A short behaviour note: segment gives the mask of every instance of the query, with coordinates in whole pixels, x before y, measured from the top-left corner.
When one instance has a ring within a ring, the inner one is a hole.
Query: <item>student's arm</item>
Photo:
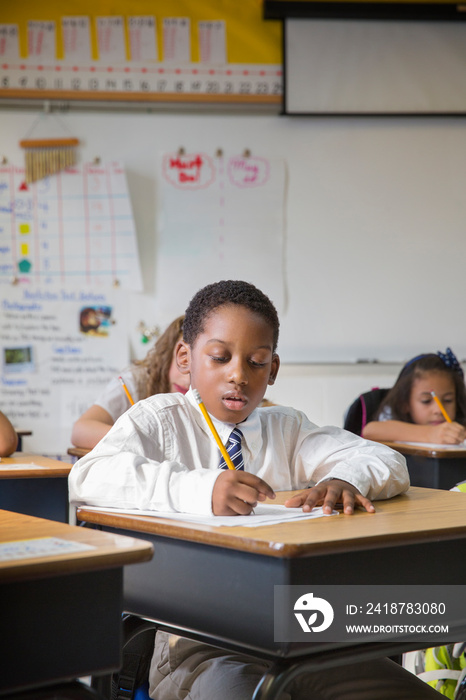
[[[131,509],[196,513],[206,515],[212,513],[212,491],[216,480],[223,470],[208,468],[210,451],[214,452],[217,465],[219,457],[208,439],[201,455],[197,450],[198,436],[193,420],[186,420],[185,411],[167,410],[161,414],[146,401],[140,401],[121,416],[94,449],[74,464],[69,477],[69,488],[70,502],[74,505],[91,505]],[[175,393],[166,402],[171,404],[179,402]],[[178,437],[183,432],[182,442]]]
[[[455,422],[450,423],[444,422],[434,426],[409,423],[395,420],[389,420],[387,421],[373,421],[368,423],[363,430],[363,437],[367,439],[379,441],[420,442],[440,444],[458,444],[466,439],[466,428]]]
[[[73,426],[71,439],[73,444],[77,447],[88,449],[94,448],[97,444],[108,432],[114,423],[112,418],[108,412],[100,406],[93,405],[75,422]]]
[[[373,500],[390,498],[406,491],[409,486],[409,478],[405,457],[384,445],[368,441],[341,429],[331,426],[321,428],[311,425],[304,416],[300,429],[295,453],[292,457],[294,488],[316,487],[322,496],[322,489],[327,490],[334,480],[343,482],[353,488],[365,499]],[[338,502],[342,502],[343,490],[340,490]]]
[[[0,456],[6,457],[16,451],[18,443],[18,437],[10,421],[4,414],[0,412]]]

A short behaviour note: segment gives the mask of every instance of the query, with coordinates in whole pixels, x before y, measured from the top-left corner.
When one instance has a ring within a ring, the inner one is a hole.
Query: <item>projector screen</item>
[[[286,114],[364,114],[398,115],[409,114],[466,114],[466,22],[339,19],[287,19],[285,23],[285,77],[284,110]]]

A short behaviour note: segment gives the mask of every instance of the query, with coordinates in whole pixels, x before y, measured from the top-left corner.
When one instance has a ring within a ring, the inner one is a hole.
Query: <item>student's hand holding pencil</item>
[[[436,425],[432,426],[432,443],[449,444],[458,444],[464,441],[466,437],[466,428],[458,423],[452,420],[445,408],[442,402],[436,394],[434,390],[430,392],[441,413],[445,421]]]
[[[454,422],[443,422],[429,427],[429,437],[428,442],[436,444],[459,444],[466,439],[466,428],[458,423],[453,421]]]
[[[214,515],[249,515],[258,501],[263,501],[267,498],[275,498],[275,494],[272,488],[263,480],[255,475],[245,471],[220,470],[221,472],[215,482],[212,495],[212,507]]]

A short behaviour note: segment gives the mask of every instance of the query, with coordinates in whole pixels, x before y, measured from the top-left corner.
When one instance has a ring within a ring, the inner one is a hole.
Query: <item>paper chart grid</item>
[[[115,285],[136,291],[143,289],[133,217],[123,166],[116,161],[101,165],[85,164],[80,167],[71,168],[33,184],[25,185],[24,168],[13,165],[0,166],[0,281],[53,284],[71,282],[76,285]]]

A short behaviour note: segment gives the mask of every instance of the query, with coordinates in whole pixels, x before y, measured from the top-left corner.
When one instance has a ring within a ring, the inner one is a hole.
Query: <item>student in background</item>
[[[0,457],[5,457],[13,453],[17,449],[18,441],[18,436],[8,418],[0,411]]]
[[[393,387],[382,402],[377,415],[377,420],[367,423],[363,430],[363,437],[373,440],[388,441],[458,444],[466,440],[466,391],[463,372],[452,350],[448,347],[445,353],[419,355],[408,362],[401,371]],[[435,393],[443,406],[450,420],[446,419],[431,392]]]
[[[408,489],[409,480],[404,457],[382,445],[375,445],[335,427],[317,428],[302,412],[279,406],[258,409],[267,387],[275,382],[280,362],[276,350],[280,322],[272,302],[253,285],[239,281],[222,281],[203,288],[192,299],[186,313],[182,341],[178,343],[176,355],[179,372],[191,378],[191,389],[185,394],[156,395],[142,401],[127,411],[95,449],[75,464],[69,477],[71,503],[222,515],[250,514],[256,503],[274,495],[274,490],[305,489],[287,501],[286,505],[308,511],[320,503],[329,515],[337,502],[343,504],[343,514],[350,516],[356,507],[375,512],[370,499],[387,499]],[[150,675],[150,696],[156,700],[219,700],[244,700],[250,697],[270,663],[247,655],[224,650],[158,631]],[[304,675],[292,684],[291,693],[283,698],[357,698],[361,700],[435,700],[437,693],[397,664],[384,659]],[[226,469],[193,390],[197,390],[224,444],[234,441],[236,470]],[[222,591],[212,591],[212,595],[222,595]]]
[[[178,370],[174,357],[174,351],[177,343],[182,337],[183,316],[179,316],[171,323],[142,361],[137,361],[130,367],[122,372],[121,376],[134,402],[159,393],[179,392],[185,393],[189,387],[189,375],[182,375]],[[111,380],[92,406],[74,423],[71,440],[74,445],[81,448],[92,449],[107,432],[116,421],[131,405],[118,377]]]

